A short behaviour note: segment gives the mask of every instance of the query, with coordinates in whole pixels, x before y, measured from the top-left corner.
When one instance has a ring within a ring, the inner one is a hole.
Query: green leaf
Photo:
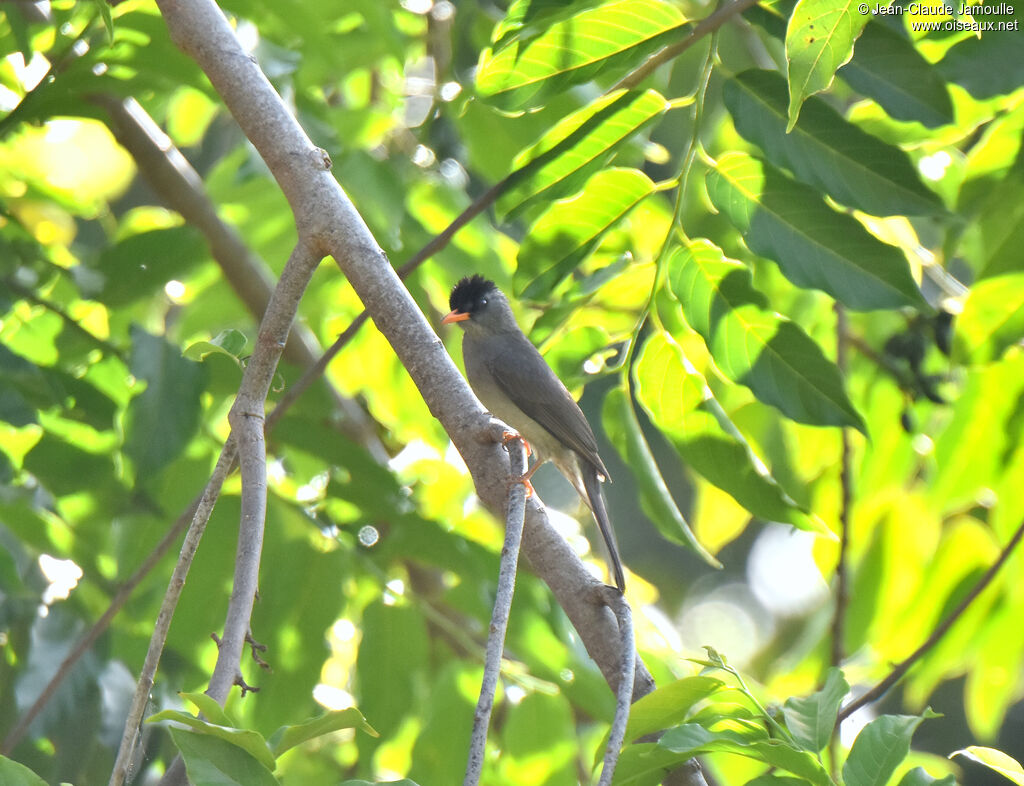
[[[574,198],[553,203],[531,228],[520,247],[517,270],[515,275],[516,289],[523,298],[530,299],[545,296],[597,248],[603,237],[642,201],[655,191],[655,184],[639,170],[611,168],[597,173],[591,178],[583,192]]]
[[[347,780],[341,783],[340,786],[418,786],[418,784],[412,780],[404,778],[396,781],[389,781],[383,782],[379,781],[371,782],[363,780]]]
[[[949,81],[960,85],[975,97],[981,99],[1010,94],[1024,84],[1024,58],[1019,57],[1024,45],[1024,29],[1018,25],[1016,30],[969,36],[949,49],[938,65],[940,73]],[[991,21],[1012,21],[1007,18],[993,17]]]
[[[956,337],[957,357],[969,363],[986,363],[999,358],[1007,348],[1021,342],[1024,337],[1024,273],[1014,273],[986,279],[978,282],[970,289],[961,314],[956,317]]]
[[[726,684],[722,680],[708,676],[690,676],[658,687],[652,692],[640,698],[631,705],[625,740],[631,741],[660,730],[665,729],[684,720],[694,705],[712,696]]]
[[[529,170],[515,178],[497,202],[497,211],[510,221],[516,218],[528,207],[539,202],[550,202],[576,192],[584,185],[593,173],[601,169],[615,152],[665,113],[669,107],[667,100],[654,90],[642,91],[617,91],[601,97],[559,121],[535,143],[518,154],[512,167],[519,172],[529,165]]]
[[[853,58],[838,71],[838,75],[857,91],[878,103],[891,118],[902,121],[917,121],[930,129],[954,122],[953,106],[945,82],[935,66],[924,57],[906,36],[883,23],[872,20],[866,25],[857,41]]]
[[[1024,389],[1024,354],[1016,353],[990,364],[969,369],[948,424],[935,438],[934,457],[936,469],[929,485],[931,503],[937,510],[950,511],[964,505],[973,504],[985,490],[994,487],[1002,467],[1003,453],[1008,440],[1013,438],[1009,426],[1018,405],[1018,399]]]
[[[218,737],[171,727],[169,731],[185,762],[188,776],[193,786],[280,786],[271,771],[243,749]]]
[[[145,391],[130,402],[126,418],[124,451],[135,463],[137,477],[143,478],[152,475],[179,455],[197,429],[201,410],[200,396],[204,388],[206,375],[204,366],[182,358],[178,348],[161,337],[152,335],[133,325],[132,334],[131,372],[148,383]]]
[[[798,326],[769,308],[765,297],[753,288],[750,273],[742,263],[726,258],[719,249],[708,241],[691,241],[674,251],[669,263],[670,285],[690,323],[706,342],[719,368],[729,379],[749,387],[758,399],[777,408],[788,417],[799,422],[823,426],[851,426],[865,433],[864,422],[846,395],[839,369],[822,354],[820,347]]]
[[[247,344],[248,340],[244,333],[236,329],[228,329],[221,332],[216,336],[208,341],[200,341],[192,344],[182,353],[186,359],[201,362],[208,354],[217,353],[225,355],[237,362]]]
[[[748,246],[754,253],[774,259],[788,279],[798,286],[823,290],[853,310],[891,309],[906,306],[928,307],[911,275],[906,258],[900,250],[876,239],[854,218],[831,209],[814,189],[795,182],[764,162],[741,153],[727,153],[707,175],[708,194],[712,202],[741,231]]]
[[[169,281],[184,277],[187,272],[208,258],[207,246],[201,234],[189,225],[141,232],[127,237],[102,253],[97,264],[98,272],[102,274],[102,284],[93,295],[108,306],[122,306],[152,295],[163,288]]]
[[[5,757],[0,755],[0,781],[7,786],[46,786],[46,781],[41,778],[28,768],[21,764]]]
[[[196,734],[204,735],[221,740],[239,749],[270,772],[275,768],[275,755],[271,752],[265,739],[255,730],[228,727],[200,719],[186,712],[168,709],[159,712],[147,718],[147,723],[170,721],[190,727]],[[172,731],[183,731],[170,726]]]
[[[806,697],[794,697],[787,700],[784,706],[784,714],[787,727],[796,741],[806,749],[815,752],[821,751],[828,743],[832,735],[841,702],[849,690],[849,685],[838,668],[832,667],[828,671],[824,685],[821,690]]]
[[[922,716],[884,715],[870,722],[858,734],[842,771],[844,786],[884,786],[892,776],[895,770],[908,754],[912,735],[923,720],[939,716],[927,709]]]
[[[608,437],[623,456],[633,475],[640,492],[641,508],[651,519],[662,535],[672,542],[686,546],[698,554],[711,567],[721,568],[721,563],[701,545],[675,503],[647,443],[626,392],[619,386],[609,391],[605,399],[603,410],[603,423]]]
[[[648,55],[679,34],[685,20],[677,6],[660,0],[617,0],[592,9],[586,9],[572,17],[555,22],[537,36],[520,38],[497,50],[487,50],[481,56],[476,77],[477,94],[500,106],[512,108],[541,103],[544,96],[589,81],[607,73],[617,73],[639,64]]]
[[[190,692],[179,692],[180,696],[194,705],[212,723],[226,727],[234,727],[238,724],[214,698],[204,693]]]
[[[658,745],[673,752],[694,755],[705,753],[732,753],[754,759],[798,776],[817,786],[834,786],[831,778],[814,756],[807,752],[799,750],[782,741],[763,737],[744,736],[732,731],[712,732],[697,724],[683,724],[665,733],[659,741]]]
[[[1019,786],[1024,786],[1024,767],[1015,759],[999,750],[980,746],[970,746],[964,749],[958,750],[950,754],[950,758],[957,755],[961,755],[981,764],[1002,775]]]
[[[723,97],[737,130],[742,136],[760,147],[773,164],[791,170],[798,180],[820,189],[841,203],[873,215],[932,215],[944,211],[938,196],[923,185],[910,159],[905,152],[865,132],[845,119],[821,99],[809,98],[804,105],[799,121],[790,132],[786,127],[787,87],[782,77],[773,71],[749,70],[726,82]]]
[[[795,125],[803,103],[807,97],[830,87],[837,69],[849,61],[853,53],[854,41],[872,16],[858,12],[859,3],[852,0],[799,0],[791,16],[787,29],[785,42],[790,98],[788,113],[788,129]]]
[[[780,776],[773,774],[766,774],[747,782],[745,786],[805,786],[806,780],[784,776]]]
[[[1024,260],[1019,250],[1024,246],[1024,156],[1019,156],[1006,173],[1005,177],[991,189],[989,196],[979,208],[974,230],[979,237],[980,256],[975,265],[979,279],[1024,271]]]
[[[948,775],[940,779],[934,778],[921,767],[916,767],[906,773],[900,781],[898,786],[957,786],[956,776]]]
[[[652,336],[642,348],[635,367],[636,397],[652,421],[672,442],[688,465],[710,482],[730,495],[753,515],[763,520],[789,523],[801,529],[831,536],[831,532],[820,519],[809,514],[794,502],[768,473],[764,462],[758,457],[714,397],[703,377],[686,362],[679,347],[660,331]]]
[[[348,708],[343,710],[333,711],[298,724],[280,727],[269,739],[268,743],[275,756],[279,756],[287,750],[307,741],[341,729],[358,728],[375,737],[380,736],[366,721],[357,708]]]

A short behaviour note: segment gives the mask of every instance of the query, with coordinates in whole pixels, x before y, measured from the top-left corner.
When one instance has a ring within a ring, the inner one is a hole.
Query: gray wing
[[[487,361],[487,367],[500,387],[520,410],[548,431],[563,444],[572,449],[589,462],[603,475],[607,477],[607,472],[598,454],[597,442],[588,421],[571,395],[530,341],[521,334],[515,337],[515,344]],[[503,338],[507,343],[510,338],[507,334]]]

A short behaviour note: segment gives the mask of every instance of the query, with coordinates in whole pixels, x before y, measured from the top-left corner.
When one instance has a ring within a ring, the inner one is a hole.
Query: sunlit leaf
[[[854,42],[872,16],[858,10],[859,3],[849,0],[799,0],[790,18],[786,33],[786,54],[790,92],[788,115],[788,129],[794,126],[806,98],[829,87],[832,83],[837,69],[849,61],[853,53]]]
[[[706,676],[691,676],[661,686],[651,693],[638,699],[631,707],[626,736],[627,741],[667,728],[684,720],[692,707],[701,701],[710,697],[726,684],[717,678]]]
[[[773,259],[787,277],[798,286],[823,290],[855,311],[926,305],[902,252],[876,239],[854,218],[831,209],[815,190],[791,180],[766,163],[740,153],[729,153],[719,159],[715,168],[707,176],[708,193],[712,201],[742,233],[747,244],[754,253]]]
[[[950,758],[960,755],[977,762],[1002,775],[1019,786],[1024,786],[1024,768],[1017,760],[997,749],[979,746],[970,746],[950,754]]]
[[[790,523],[801,529],[822,533],[828,533],[825,524],[799,507],[772,478],[765,467],[713,397],[703,377],[692,368],[688,368],[679,348],[663,334],[657,333],[646,342],[637,360],[635,368],[637,399],[653,422],[669,437],[689,466],[732,497],[752,515],[764,520]]]
[[[664,114],[669,107],[668,102],[654,90],[642,91],[618,91],[602,97],[559,121],[539,140],[521,152],[512,163],[516,171],[532,163],[525,177],[517,176],[497,201],[497,209],[510,221],[531,205],[564,197],[581,189],[592,174],[600,169],[616,151]]]
[[[903,151],[872,136],[846,120],[820,98],[809,98],[804,104],[798,124],[788,131],[786,127],[786,86],[783,78],[773,71],[749,70],[726,82],[723,97],[739,133],[762,149],[773,164],[791,170],[798,180],[821,189],[840,203],[876,216],[931,214],[943,211],[938,196],[923,185],[909,157]]]
[[[333,711],[298,724],[280,727],[267,741],[275,756],[279,756],[287,750],[307,741],[341,729],[358,728],[373,736],[379,736],[355,707],[343,710]]]
[[[655,184],[639,170],[614,168],[599,172],[590,179],[585,190],[576,197],[555,203],[531,228],[520,248],[515,279],[517,289],[524,298],[533,299],[546,295],[596,249],[603,237],[643,200],[655,191]]]
[[[957,316],[955,333],[958,355],[968,362],[983,363],[997,359],[1007,348],[1024,340],[1024,272],[984,279],[972,286],[965,302],[963,312]]]
[[[670,284],[690,323],[705,340],[718,366],[727,377],[750,388],[759,399],[777,408],[793,420],[814,425],[847,426],[865,430],[864,422],[848,398],[838,368],[822,354],[820,347],[801,328],[769,308],[764,296],[753,288],[749,271],[740,263],[726,258],[719,249],[707,241],[691,241],[674,252],[670,262]]]
[[[476,87],[479,95],[506,107],[520,107],[540,100],[543,96],[593,79],[601,75],[638,65],[645,57],[677,35],[685,20],[677,6],[660,0],[616,0],[592,9],[585,9],[574,16],[557,21],[535,37],[514,40],[501,49],[484,51],[477,70]]]
[[[686,546],[695,552],[709,565],[720,569],[721,563],[700,544],[673,499],[644,435],[631,403],[620,386],[609,391],[605,398],[602,421],[609,438],[624,457],[640,490],[641,507],[654,523],[661,534],[672,542]]]

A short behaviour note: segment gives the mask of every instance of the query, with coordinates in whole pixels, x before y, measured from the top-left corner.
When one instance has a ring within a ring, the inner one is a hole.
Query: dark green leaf
[[[716,752],[736,754],[761,761],[771,766],[798,776],[817,786],[834,786],[831,778],[814,756],[805,751],[799,750],[784,742],[763,735],[742,734],[731,731],[712,732],[697,724],[684,724],[666,732],[658,742],[658,746],[676,753],[691,755]]]
[[[170,733],[184,760],[190,782],[195,786],[280,786],[271,771],[243,749],[218,737],[171,727]]]
[[[956,777],[952,775],[948,775],[940,779],[933,777],[929,774],[921,767],[916,767],[906,773],[900,781],[898,786],[957,786],[957,781]]]
[[[821,751],[828,743],[834,730],[840,705],[849,690],[849,686],[840,670],[834,667],[829,669],[822,689],[806,697],[792,697],[785,702],[784,713],[787,727],[797,742],[811,752]]]
[[[789,131],[786,127],[787,92],[784,78],[772,71],[748,70],[726,83],[723,97],[739,133],[762,149],[773,164],[791,170],[798,180],[820,189],[841,203],[873,215],[929,215],[942,212],[942,205],[937,195],[923,185],[909,157],[903,151],[872,136],[846,120],[823,100],[812,97],[805,102],[798,123]]]
[[[935,66],[923,57],[919,51],[905,35],[880,22],[871,21],[865,27],[857,41],[853,59],[839,70],[838,75],[857,91],[878,103],[891,118],[903,121],[917,121],[930,128],[952,123],[954,119],[952,103],[945,83]]]
[[[692,326],[702,335],[719,367],[727,377],[750,388],[760,400],[775,407],[797,422],[827,426],[850,426],[865,432],[864,422],[846,394],[839,369],[821,353],[821,349],[801,328],[767,307],[764,296],[753,288],[749,271],[739,262],[725,258],[720,250],[708,241],[692,241],[673,252],[670,262],[670,284]]]
[[[0,781],[7,786],[46,786],[46,781],[38,776],[28,768],[23,765],[0,755]]]
[[[147,382],[146,390],[130,402],[126,418],[124,452],[134,461],[138,478],[146,477],[156,472],[178,456],[188,443],[198,426],[200,413],[200,396],[204,388],[205,371],[202,365],[182,358],[179,349],[161,337],[152,335],[137,327],[132,328],[131,370],[136,377]]]
[[[823,290],[853,310],[896,308],[908,305],[927,308],[919,288],[912,278],[906,258],[900,250],[876,239],[854,218],[831,209],[814,189],[791,180],[764,162],[740,153],[727,153],[707,175],[708,192],[712,201],[742,233],[747,244],[754,253],[774,259],[787,277],[798,286]]]
[[[160,291],[170,280],[183,278],[187,272],[208,258],[206,243],[200,233],[192,227],[182,226],[144,232],[127,237],[105,251],[99,258],[97,269],[102,276],[102,284],[94,296],[109,306],[122,306]]]
[[[948,50],[937,66],[948,81],[959,84],[977,98],[983,99],[1011,93],[1024,84],[1024,58],[1019,57],[1024,45],[1024,29],[1017,25],[1015,29],[969,36]],[[983,21],[1003,22],[1014,21],[1004,17],[994,17],[987,20],[983,17],[977,17]]]
[[[502,106],[517,107],[539,103],[544,96],[591,80],[606,73],[617,73],[639,64],[648,55],[677,35],[685,20],[676,5],[659,0],[616,0],[593,9],[586,9],[572,17],[556,22],[535,37],[514,40],[498,50],[487,50],[481,57],[476,76],[477,93]]]
[[[266,740],[257,732],[252,730],[227,727],[200,719],[185,712],[167,709],[150,716],[146,722],[151,723],[169,721],[187,726],[198,734],[218,739],[238,748],[270,772],[275,768],[275,757],[268,747]],[[182,731],[172,726],[171,731]]]
[[[928,709],[920,716],[884,715],[872,721],[859,732],[842,771],[844,786],[884,786],[891,777],[896,768],[909,753],[911,737],[921,722],[927,718],[938,717]]]

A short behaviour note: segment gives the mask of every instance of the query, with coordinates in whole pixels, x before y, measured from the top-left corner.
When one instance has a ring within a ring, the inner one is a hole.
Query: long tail
[[[625,587],[624,573],[619,553],[616,537],[608,516],[604,501],[597,469],[588,463],[581,461],[580,469],[589,504],[604,540],[609,556],[609,562],[616,586],[620,591],[624,591]]]

